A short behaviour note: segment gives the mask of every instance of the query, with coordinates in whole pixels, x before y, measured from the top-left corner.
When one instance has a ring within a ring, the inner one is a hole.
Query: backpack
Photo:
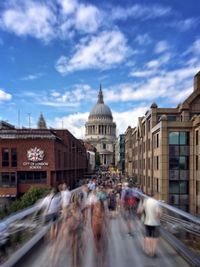
[[[126,207],[130,207],[134,206],[135,202],[135,199],[132,193],[132,190],[130,189],[126,189],[124,199],[124,203]]]

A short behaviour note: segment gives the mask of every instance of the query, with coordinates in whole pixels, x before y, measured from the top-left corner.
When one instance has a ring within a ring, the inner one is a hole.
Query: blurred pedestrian
[[[157,200],[158,196],[158,193],[154,193],[151,198],[146,199],[143,203],[143,207],[142,207],[141,211],[145,212],[144,224],[145,228],[145,247],[144,245],[147,254],[152,257],[156,255],[156,251],[157,247],[158,239],[160,235],[160,225],[161,209]]]

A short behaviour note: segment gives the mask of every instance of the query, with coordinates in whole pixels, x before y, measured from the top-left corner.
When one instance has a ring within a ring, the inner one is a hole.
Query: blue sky
[[[102,85],[105,103],[111,108],[118,129],[118,134],[124,132],[129,125],[136,126],[138,116],[143,116],[153,101],[163,107],[174,107],[186,98],[193,91],[193,77],[200,69],[200,0],[185,1],[175,0],[164,0],[160,1],[146,0],[142,1],[114,0],[107,1],[51,0],[0,0],[0,119],[5,120],[17,126],[29,127],[29,113],[31,120],[31,127],[36,127],[39,115],[43,113],[49,127],[63,127],[68,129],[78,138],[84,137],[84,124],[88,117],[90,111],[96,102],[100,82]]]

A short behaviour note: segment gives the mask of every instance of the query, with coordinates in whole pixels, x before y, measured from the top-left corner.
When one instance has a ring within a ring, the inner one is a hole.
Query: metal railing
[[[4,219],[0,221],[0,266],[2,267],[12,266],[23,256],[40,240],[44,237],[48,230],[49,226],[43,224],[43,212],[40,212],[41,208],[41,204],[44,198],[38,201],[37,203],[30,207],[23,210],[10,215]],[[75,201],[79,194],[81,188],[77,188],[71,191],[71,202]]]

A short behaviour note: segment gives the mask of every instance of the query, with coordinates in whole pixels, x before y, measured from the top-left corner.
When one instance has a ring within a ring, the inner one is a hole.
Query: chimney
[[[194,91],[199,90],[200,90],[200,70],[194,77]]]

